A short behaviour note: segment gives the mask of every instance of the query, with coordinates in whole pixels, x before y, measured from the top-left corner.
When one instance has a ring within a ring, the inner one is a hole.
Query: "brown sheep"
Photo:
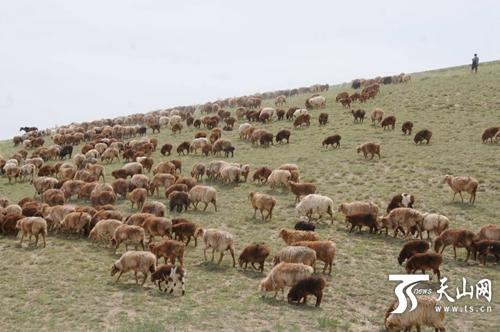
[[[500,127],[491,127],[486,129],[485,129],[482,135],[482,142],[485,143],[489,138],[490,142],[493,142],[493,139],[497,133],[500,129]]]
[[[171,151],[173,147],[172,144],[165,143],[161,148],[160,153],[164,156],[168,155],[169,156],[171,155]]]
[[[186,220],[186,222],[182,222],[175,224],[173,224],[172,228],[172,233],[175,237],[176,240],[185,241],[183,240],[187,238],[186,245],[187,247],[192,237],[194,240],[194,246],[197,247],[197,237],[195,236],[197,228],[198,228],[197,225],[191,222]],[[173,223],[173,219],[172,222]]]
[[[376,233],[378,230],[378,226],[376,217],[372,214],[360,214],[356,215],[349,215],[345,216],[346,222],[351,224],[351,229],[350,227],[349,233],[351,233],[354,228],[357,227],[360,232],[362,228],[362,226],[367,226],[369,229],[369,233]]]
[[[350,110],[353,116],[355,124],[356,122],[363,123],[365,116],[365,111],[361,109],[356,109],[358,110]]]
[[[264,270],[264,265],[265,261],[270,254],[270,249],[267,245],[262,243],[263,244],[252,244],[245,247],[241,253],[238,260],[240,266],[246,270],[249,262],[255,270],[259,270],[262,273]],[[259,269],[254,264],[259,263]]]
[[[498,264],[500,257],[500,241],[494,240],[480,240],[473,242],[472,248],[473,256],[475,260],[478,256],[484,267],[486,263],[486,258],[488,254],[494,255],[496,261]]]
[[[150,213],[158,217],[163,217],[165,214],[165,210],[166,208],[164,204],[159,202],[153,201],[149,201],[151,202],[146,202],[143,206],[141,210],[142,213]]]
[[[431,131],[427,129],[423,129],[416,133],[414,140],[415,144],[419,144],[423,142],[423,140],[426,140],[426,144],[429,144],[430,140],[432,136],[432,131]]]
[[[167,198],[169,201],[169,209],[172,213],[174,210],[178,213],[182,213],[183,208],[186,212],[191,202],[189,198],[189,194],[187,192],[181,191],[171,191]]]
[[[467,256],[465,261],[468,261],[470,254],[472,250],[472,246],[475,239],[477,239],[476,235],[472,232],[464,229],[456,228],[458,229],[450,229],[446,230],[436,237],[434,241],[434,249],[436,253],[442,254],[447,245],[453,245],[454,257],[456,261],[456,248],[465,248],[467,251]]]
[[[416,253],[408,259],[405,269],[407,274],[414,274],[417,270],[421,270],[424,275],[426,270],[432,270],[437,276],[438,280],[440,280],[440,273],[439,266],[443,263],[443,258],[441,254],[430,252],[426,252],[422,253]]]
[[[316,307],[320,306],[322,299],[323,294],[323,290],[326,286],[326,282],[323,277],[315,276],[309,276],[300,280],[294,285],[293,285],[288,294],[287,297],[289,303],[296,303],[297,305],[301,303],[306,304],[308,295],[314,295],[316,298]]]
[[[436,331],[442,332],[446,331],[444,324],[444,319],[445,317],[444,310],[437,312],[436,307],[444,308],[443,303],[430,296],[416,296],[417,303],[415,311],[407,311],[401,314],[392,313],[398,305],[398,301],[393,301],[385,314],[385,318],[384,325],[388,332],[392,332],[409,331],[413,326],[417,326],[417,330],[419,330],[421,325],[426,326],[434,327]]]
[[[272,172],[272,170],[270,168],[266,167],[261,167],[257,169],[253,175],[253,180],[259,182],[259,184],[263,184],[267,183],[267,180],[270,175]]]
[[[111,245],[115,247],[115,254],[121,242],[125,243],[126,249],[128,251],[128,244],[134,244],[136,251],[138,245],[141,245],[142,249],[145,250],[144,242],[145,244],[145,232],[143,228],[139,226],[130,225],[124,224],[116,228],[111,241]]]
[[[190,150],[190,142],[185,141],[180,144],[179,145],[176,150],[179,155],[189,154]]]
[[[395,128],[396,121],[396,117],[391,115],[386,117],[382,120],[381,125],[384,130],[387,128],[394,130]]]
[[[386,210],[388,214],[389,213],[394,209],[400,207],[406,207],[413,208],[413,205],[415,201],[415,197],[411,194],[401,193],[402,194],[398,194],[394,195],[389,204]]]
[[[277,202],[275,198],[267,194],[260,193],[254,192],[249,192],[249,199],[254,210],[254,218],[256,218],[256,211],[259,210],[263,221],[267,219],[272,219],[272,212]],[[267,216],[264,218],[263,212],[264,210],[268,212]]]
[[[412,130],[413,126],[413,122],[409,121],[407,121],[402,124],[402,129],[401,129],[404,135],[411,135]]]
[[[184,184],[173,184],[166,189],[165,194],[165,196],[168,200],[170,195],[170,194],[175,191],[184,192],[188,192],[188,186]]]
[[[141,210],[145,203],[147,198],[147,190],[143,188],[137,188],[128,193],[127,198],[131,203],[132,210],[134,208],[134,204],[136,204],[138,210]]]
[[[125,219],[124,223],[129,224],[127,225],[141,226],[147,218],[154,216],[153,214],[147,213],[136,213],[131,215],[126,218]]]
[[[369,153],[371,156],[370,161],[375,156],[373,155],[377,155],[380,159],[381,158],[380,153],[380,144],[376,143],[368,142],[357,147],[357,152],[359,155],[359,152],[363,152],[365,159],[367,159]]]
[[[42,201],[50,206],[60,205],[64,205],[65,201],[65,196],[63,191],[58,189],[49,189],[45,191],[44,191],[42,195]]]
[[[291,245],[295,243],[295,242],[304,241],[319,241],[319,237],[316,232],[294,230],[282,228],[279,233],[279,237],[282,238],[287,245]]]
[[[206,170],[206,168],[204,164],[198,162],[192,165],[191,176],[197,180],[197,181],[201,181],[203,180],[203,176]]]
[[[22,246],[22,243],[25,236],[29,236],[29,242],[33,234],[35,237],[35,247],[37,247],[38,241],[40,234],[42,237],[43,243],[43,247],[46,248],[47,225],[46,221],[40,217],[26,217],[18,220],[16,224],[16,228],[22,232],[22,235],[20,241],[20,246]]]
[[[340,144],[341,136],[337,134],[329,136],[323,140],[322,145],[324,147],[328,148],[329,145],[336,148],[340,147]]]
[[[289,181],[288,183],[288,187],[292,193],[296,196],[295,202],[299,202],[300,200],[300,196],[305,196],[310,194],[314,194],[316,191],[316,186],[312,183],[308,183],[304,182],[302,183],[298,183],[293,181]]]
[[[319,125],[326,125],[328,122],[328,114],[326,113],[320,113],[319,115],[318,122],[319,120]]]
[[[303,246],[312,249],[316,252],[316,256],[317,260],[324,262],[323,273],[326,273],[326,269],[329,269],[328,275],[332,273],[332,266],[335,259],[336,253],[336,245],[332,241],[326,240],[314,240],[312,241],[308,240],[303,241],[297,241],[291,245],[298,246]]]
[[[281,144],[285,139],[287,142],[287,144],[289,144],[289,140],[291,133],[289,130],[285,129],[281,129],[276,135],[276,142]]]
[[[82,212],[74,212],[67,214],[59,225],[56,225],[56,229],[60,229],[64,231],[68,231],[68,232],[77,234],[84,233],[86,226],[90,223],[92,218],[90,214]]]
[[[145,235],[149,235],[149,239],[148,243],[151,243],[155,236],[165,237],[166,236],[170,237],[172,232],[172,222],[166,218],[153,216],[146,219],[141,226],[145,231]]]
[[[0,213],[0,234],[6,235],[9,236],[17,236],[19,231],[16,227],[17,225],[17,221],[26,217],[20,214],[8,213],[6,214]]]
[[[407,259],[411,258],[414,254],[419,253],[423,253],[428,251],[430,246],[428,241],[423,240],[410,240],[404,244],[400,252],[398,257],[398,261],[399,265],[403,265],[401,264]]]
[[[301,126],[305,124],[308,127],[310,124],[310,115],[308,114],[300,114],[295,120],[293,124],[294,128],[303,127]]]
[[[478,233],[477,234],[478,239],[481,240],[493,240],[500,241],[500,226],[489,224],[487,225],[482,227]]]
[[[111,184],[115,193],[115,194],[120,196],[124,199],[127,198],[127,197],[129,186],[128,180],[119,178],[119,179],[114,180]]]
[[[474,204],[477,190],[478,186],[478,182],[475,178],[467,176],[457,176],[445,175],[444,180],[443,178],[443,183],[446,182],[454,192],[453,201],[457,193],[459,193],[463,204],[463,197],[461,192],[464,191],[470,194],[469,204]]]
[[[384,113],[380,108],[376,108],[371,112],[370,117],[373,125],[375,125],[376,122],[379,123],[382,121],[384,114]]]
[[[162,240],[162,241],[149,244],[149,249],[156,257],[156,264],[158,264],[158,259],[162,257],[164,258],[164,262],[167,263],[167,259],[169,259],[171,264],[175,264],[175,260],[178,259],[180,265],[183,266],[183,262],[185,247],[185,243],[174,240],[166,240]]]

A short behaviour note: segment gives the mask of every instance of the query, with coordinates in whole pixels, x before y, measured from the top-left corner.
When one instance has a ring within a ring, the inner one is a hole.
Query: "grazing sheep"
[[[422,240],[422,227],[424,215],[415,209],[402,207],[394,209],[387,215],[381,219],[381,225],[391,225],[394,230],[394,237],[396,237],[399,230],[402,230],[403,235],[408,236],[412,228],[412,227],[416,227],[419,236]]]
[[[118,282],[122,274],[130,271],[134,271],[135,280],[137,285],[138,283],[137,273],[142,272],[144,276],[141,286],[143,286],[147,278],[149,272],[154,273],[156,269],[156,259],[155,255],[149,252],[139,251],[128,251],[123,254],[111,267],[111,276],[114,276],[118,271],[119,273],[118,277],[115,282]]]
[[[478,256],[484,267],[486,263],[486,258],[488,254],[495,255],[495,260],[498,264],[500,257],[500,241],[494,240],[481,240],[473,242],[472,248],[474,259]]]
[[[183,155],[191,153],[190,152],[190,143],[186,141],[180,143],[177,148],[176,150],[179,155]]]
[[[354,228],[357,227],[360,232],[362,228],[362,226],[367,226],[369,229],[369,233],[374,233],[378,232],[378,230],[377,217],[371,214],[354,214],[352,215],[347,215],[346,218],[346,223],[350,223],[351,225],[351,229],[350,227],[349,233],[351,233]]]
[[[384,130],[387,128],[394,130],[395,128],[396,121],[396,117],[394,116],[387,116],[382,120],[381,125]]]
[[[485,129],[482,135],[482,142],[485,143],[489,138],[490,142],[493,142],[493,139],[497,133],[500,129],[500,127],[491,127],[486,129]]]
[[[272,171],[270,168],[266,167],[261,167],[257,169],[253,175],[253,180],[259,182],[259,184],[264,183],[264,184],[267,183],[267,180],[270,175],[271,175]]]
[[[199,228],[196,232],[195,236],[197,237],[201,236],[203,240],[204,244],[204,255],[205,261],[207,261],[206,250],[212,247],[212,257],[211,261],[214,262],[214,255],[215,251],[220,252],[220,257],[218,263],[219,266],[221,262],[224,255],[224,251],[229,250],[231,254],[233,261],[233,268],[236,264],[234,254],[234,239],[233,235],[228,232],[216,229],[207,229]]]
[[[197,180],[198,181],[202,181],[203,179],[203,175],[205,174],[206,168],[204,164],[198,162],[192,165],[191,176]]]
[[[132,176],[135,174],[142,174],[143,172],[143,165],[137,162],[132,162],[124,165],[124,166],[121,168],[127,172],[128,176]]]
[[[241,253],[239,257],[239,266],[243,268],[243,264],[246,271],[248,263],[250,263],[254,269],[258,270],[262,273],[264,270],[264,265],[265,261],[270,254],[270,248],[265,244],[252,244],[245,247]],[[256,268],[255,263],[259,263],[259,268]]]
[[[117,179],[113,181],[111,185],[115,194],[120,196],[123,198],[127,198],[127,195],[129,191],[129,184],[127,180],[123,179]]]
[[[306,217],[305,220],[300,220],[295,224],[294,229],[296,230],[311,231],[315,231],[315,225],[312,221],[311,223]]]
[[[188,186],[185,184],[173,184],[167,188],[165,192],[165,196],[168,200],[170,195],[170,194],[175,191],[184,192],[188,193]]]
[[[297,183],[293,181],[289,181],[288,183],[288,187],[292,193],[296,196],[295,202],[299,202],[301,196],[305,196],[310,194],[314,194],[316,191],[316,186],[312,183],[307,183],[305,182],[301,183]]]
[[[172,144],[165,143],[161,148],[160,152],[163,156],[167,155],[169,156],[171,155],[171,151],[173,147]]]
[[[313,276],[309,276],[300,280],[294,285],[293,285],[288,294],[287,297],[289,303],[296,303],[297,305],[301,303],[306,304],[308,295],[314,295],[316,298],[316,307],[320,306],[323,294],[323,290],[326,286],[326,282],[323,277]]]
[[[320,126],[322,125],[326,125],[328,123],[328,119],[329,115],[326,113],[320,113],[318,119],[319,124]]]
[[[416,133],[414,140],[415,144],[419,144],[423,142],[423,140],[426,140],[426,144],[429,144],[430,140],[432,136],[432,131],[431,131],[427,129],[423,129]]]
[[[359,215],[373,215],[376,220],[379,210],[378,206],[375,203],[371,202],[356,201],[349,203],[343,203],[339,205],[338,211],[346,216]]]
[[[56,229],[60,229],[66,232],[79,234],[84,232],[87,225],[91,222],[92,218],[90,214],[82,212],[72,212],[67,214],[64,218],[59,225],[55,225]]]
[[[166,265],[168,258],[171,264],[175,264],[176,258],[179,262],[180,266],[183,266],[183,262],[185,247],[186,247],[184,243],[179,241],[167,239],[159,242],[149,244],[149,249],[156,257],[156,264],[158,264],[158,259],[163,257]]]
[[[182,266],[178,266],[170,264],[163,264],[157,268],[155,272],[151,276],[151,280],[154,284],[158,283],[159,290],[162,291],[161,282],[165,282],[167,286],[165,292],[172,294],[174,289],[179,282],[182,287],[182,295],[186,294],[185,293],[185,287],[187,272]],[[172,286],[169,285],[172,284]]]
[[[146,219],[155,215],[148,213],[135,213],[125,218],[124,222],[129,225],[140,226],[143,224]]]
[[[160,173],[155,175],[154,175],[150,182],[149,181],[149,186],[150,194],[152,195],[156,192],[157,195],[159,195],[159,188],[162,187],[166,189],[167,188],[168,188],[175,183],[176,179],[175,175],[164,173]]]
[[[448,229],[449,225],[449,220],[446,216],[438,214],[432,213],[423,213],[424,217],[421,228],[422,232],[427,231],[427,240],[430,240],[430,232],[433,231],[436,235],[440,235],[444,230]]]
[[[279,237],[282,238],[287,245],[292,245],[297,242],[302,241],[318,241],[319,237],[317,233],[309,231],[305,231],[288,229],[282,228],[279,233]]]
[[[249,192],[249,199],[254,210],[254,218],[256,218],[256,211],[259,210],[263,221],[267,219],[271,220],[273,210],[276,205],[277,201],[275,198],[270,195],[256,192]],[[267,211],[268,212],[266,217],[264,216],[263,211]]]
[[[144,230],[146,235],[149,235],[149,239],[148,243],[151,243],[155,236],[165,237],[166,236],[170,237],[172,230],[172,222],[166,218],[162,217],[151,216],[145,220],[141,226]]]
[[[134,244],[136,251],[138,245],[141,245],[142,249],[145,250],[144,242],[145,244],[145,232],[142,227],[138,226],[123,224],[116,228],[111,241],[111,245],[115,247],[115,253],[121,243],[125,243],[126,249],[128,251],[128,244]]]
[[[495,240],[500,241],[500,226],[498,226],[493,224],[489,224],[487,225],[482,227],[478,233],[477,234],[477,238],[480,240]]]
[[[20,214],[16,214],[6,213],[7,214],[0,213],[0,234],[2,234],[8,236],[15,236],[17,237],[19,231],[17,228],[17,221],[26,217]]]
[[[269,176],[267,180],[271,188],[272,189],[273,189],[277,186],[281,185],[287,187],[289,182],[291,178],[291,172],[287,170],[273,170]]]
[[[185,241],[183,240],[187,238],[186,245],[187,247],[192,237],[194,240],[194,246],[197,247],[197,237],[195,236],[197,228],[198,228],[197,225],[187,220],[182,219],[185,221],[178,223],[174,224],[174,220],[172,220],[173,225],[172,228],[172,233],[175,237],[176,240]]]
[[[472,249],[473,242],[477,239],[476,235],[471,231],[459,228],[454,229],[447,229],[434,239],[434,249],[436,253],[442,254],[447,245],[453,245],[454,257],[456,261],[456,248],[465,248],[467,251],[467,256],[465,261],[467,262],[470,256]]]
[[[45,191],[44,191],[42,195],[42,202],[47,204],[50,206],[60,205],[64,205],[65,201],[65,197],[63,191],[59,189],[49,189]]]
[[[287,144],[289,144],[289,140],[291,133],[289,130],[285,129],[281,129],[276,135],[276,142],[281,144],[285,139],[287,142]]]
[[[423,253],[428,251],[430,246],[428,241],[421,240],[410,240],[404,244],[400,252],[398,257],[398,261],[399,265],[403,265],[401,264],[407,259],[411,258],[414,254],[419,253]]]
[[[173,191],[168,195],[169,205],[169,209],[172,213],[175,209],[177,213],[182,213],[183,208],[186,212],[191,202],[189,198],[189,194],[187,192],[181,191]]]
[[[163,217],[165,214],[166,207],[163,203],[155,201],[149,201],[151,202],[146,202],[143,206],[141,210],[142,213],[150,213],[158,217]]]
[[[217,200],[217,192],[215,188],[209,186],[195,185],[189,192],[189,200],[193,205],[195,209],[197,209],[197,205],[201,202],[205,204],[204,210],[205,212],[210,202],[214,205],[215,211],[217,211],[216,198]]]
[[[298,246],[292,245],[294,246],[288,246],[281,249],[275,254],[273,262],[275,266],[281,262],[296,263],[301,263],[305,265],[308,265],[314,268],[315,263],[316,259],[316,252],[312,249],[302,246]]]
[[[323,273],[327,273],[326,272],[327,267],[329,270],[328,274],[331,274],[333,262],[335,258],[336,254],[336,245],[332,241],[326,240],[312,240],[314,241],[307,240],[302,241],[298,241],[292,244],[295,246],[303,246],[312,249],[316,252],[316,256],[317,260],[324,262]]]
[[[132,210],[134,208],[134,204],[136,204],[138,210],[141,210],[147,198],[147,190],[143,188],[137,188],[128,193],[127,198],[131,203]]]
[[[463,204],[463,197],[461,192],[464,191],[470,194],[469,204],[474,204],[477,190],[478,186],[478,182],[475,178],[467,176],[457,176],[445,175],[444,180],[443,178],[443,183],[446,182],[454,192],[453,201],[457,193],[459,193]]]
[[[112,219],[104,219],[98,221],[92,229],[89,234],[89,239],[94,242],[103,241],[109,243],[113,236],[116,229],[123,224],[120,220]]]
[[[222,167],[220,171],[220,180],[224,183],[235,183],[239,182],[241,173],[240,167],[238,166],[229,165]]]
[[[275,291],[274,297],[276,297],[280,289],[281,290],[284,298],[284,287],[291,287],[304,278],[310,276],[313,272],[313,268],[309,266],[299,263],[291,263],[281,262],[272,269],[265,278],[261,281],[259,286],[262,292],[266,292]]]
[[[357,146],[357,152],[359,155],[359,152],[362,152],[366,160],[369,153],[371,156],[370,160],[373,159],[374,155],[376,155],[380,158],[381,158],[380,153],[380,145],[381,144],[377,143],[368,142],[361,145]]]
[[[384,112],[379,108],[374,108],[370,114],[370,117],[373,125],[375,125],[375,122],[380,123],[382,120],[384,116]]]
[[[439,266],[443,263],[443,258],[441,254],[430,252],[426,252],[422,253],[416,253],[409,258],[406,264],[405,270],[407,274],[414,274],[417,270],[421,270],[424,275],[426,270],[432,270],[437,276],[438,280],[440,280],[440,273]]]
[[[387,212],[388,213],[394,209],[400,207],[406,207],[413,208],[413,205],[415,201],[415,197],[414,196],[410,194],[403,193],[401,194],[397,194],[393,196],[386,210]]]
[[[159,174],[170,174],[174,175],[176,171],[176,165],[169,161],[165,161],[158,163],[153,169],[153,173],[154,175]]]
[[[411,134],[413,127],[413,122],[409,121],[407,121],[402,124],[402,129],[401,129],[404,135],[411,135]]]
[[[321,218],[324,213],[326,213],[331,216],[331,221],[333,224],[333,212],[334,214],[333,200],[329,197],[317,194],[309,194],[302,199],[296,206],[296,210],[299,216],[307,216],[310,220],[315,213]]]
[[[329,145],[336,148],[340,147],[340,144],[341,136],[337,134],[329,136],[322,141],[322,146],[328,148]]]
[[[423,296],[416,296],[417,303],[415,311],[406,311],[400,314],[392,313],[398,305],[398,301],[392,302],[385,314],[385,319],[384,324],[388,332],[409,331],[413,326],[417,326],[417,329],[420,329],[420,326],[425,326],[434,327],[436,331],[442,332],[446,331],[444,324],[445,315],[444,310],[437,311],[436,307],[444,308],[443,303],[430,296],[421,295]]]
[[[22,248],[22,243],[25,236],[29,236],[29,242],[31,242],[31,236],[35,235],[35,247],[37,247],[39,236],[41,235],[43,242],[43,246],[45,249],[46,245],[47,227],[47,223],[44,218],[38,217],[28,217],[17,220],[16,227],[22,234],[20,241],[20,245]]]
[[[351,110],[351,112],[354,118],[354,122],[356,123],[357,122],[363,123],[365,116],[365,111],[361,109],[357,109],[359,110]]]

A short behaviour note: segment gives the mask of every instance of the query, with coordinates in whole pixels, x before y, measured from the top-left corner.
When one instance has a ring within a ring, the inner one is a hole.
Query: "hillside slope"
[[[361,232],[348,233],[342,217],[337,212],[334,225],[322,223],[318,231],[321,238],[333,240],[337,244],[338,256],[320,308],[291,306],[280,299],[262,298],[257,288],[263,274],[231,267],[229,254],[219,266],[203,262],[202,244],[195,248],[190,245],[185,258],[189,278],[185,297],[161,294],[148,280],[144,288],[135,286],[132,275],[124,275],[118,284],[109,275],[111,265],[124,250],[115,255],[108,249],[91,244],[87,239],[50,233],[46,249],[20,248],[17,239],[0,237],[0,295],[2,299],[0,329],[27,330],[97,330],[156,331],[176,329],[187,330],[254,330],[301,331],[312,330],[345,331],[377,331],[382,329],[384,311],[394,297],[394,283],[388,281],[388,273],[405,273],[395,259],[404,240]],[[500,124],[500,61],[481,65],[479,74],[471,75],[467,67],[461,67],[413,74],[411,83],[383,86],[377,98],[359,106],[369,112],[376,106],[397,117],[397,125],[394,131],[371,126],[369,120],[355,125],[350,112],[334,102],[337,92],[350,88],[336,85],[325,94],[330,121],[325,127],[319,127],[317,121],[319,111],[314,111],[311,127],[293,130],[290,144],[259,148],[239,139],[237,131],[223,133],[236,147],[234,162],[251,164],[253,170],[264,165],[274,168],[291,161],[301,166],[301,179],[317,183],[320,193],[332,197],[336,206],[344,201],[373,200],[384,210],[391,196],[399,192],[410,192],[416,196],[416,209],[428,212],[436,212],[449,216],[452,226],[476,230],[485,224],[498,223],[499,189],[498,167],[500,163],[499,144],[482,144],[480,137],[484,128]],[[293,227],[296,220],[293,195],[283,190],[275,190],[249,182],[236,185],[224,185],[204,181],[218,189],[219,213],[209,208],[206,213],[191,210],[182,215],[206,227],[222,228],[234,234],[237,255],[250,242],[266,242],[276,251],[284,245],[276,235],[281,227]],[[500,316],[496,313],[500,304],[500,266],[489,263],[485,268],[474,262],[464,263],[465,250],[458,249],[459,260],[453,261],[452,248],[447,248],[441,273],[449,279],[451,294],[461,284],[462,276],[474,283],[485,277],[493,281],[492,313],[459,313],[446,315],[448,331],[491,331],[500,325]],[[452,191],[441,182],[445,174],[474,176],[480,181],[476,204],[472,206],[451,201]],[[247,198],[249,191],[267,192],[277,197],[278,203],[271,222],[255,220]],[[434,134],[430,145],[416,146],[412,137],[403,136],[400,130],[401,123],[407,120],[414,121],[414,131],[428,127]],[[29,183],[9,185],[3,176],[0,180],[0,193],[15,201],[34,194]],[[380,141],[382,158],[368,161],[356,153],[356,146],[366,141]],[[192,127],[175,136],[166,129],[156,136],[162,144],[168,142],[175,145],[194,136]],[[183,160],[183,174],[187,176],[193,163],[199,161],[206,163],[219,158],[194,155],[174,156],[170,158]],[[341,149],[326,150],[321,147],[321,140],[334,133],[342,135]],[[281,128],[292,128],[291,122],[275,121],[261,126],[275,133]],[[9,141],[0,142],[0,155],[9,156],[15,150]],[[289,99],[288,106],[302,106],[308,96],[300,95]],[[126,215],[134,212],[127,201],[119,201],[120,208]],[[115,162],[107,170],[107,181],[111,181],[111,170],[122,166]],[[485,304],[474,300],[460,299],[460,304]],[[156,161],[165,159],[158,151],[153,155]],[[435,289],[439,285],[435,282],[428,284]],[[268,261],[266,273],[273,265]],[[263,103],[270,106],[272,101],[267,100]],[[153,197],[163,202],[165,197]]]

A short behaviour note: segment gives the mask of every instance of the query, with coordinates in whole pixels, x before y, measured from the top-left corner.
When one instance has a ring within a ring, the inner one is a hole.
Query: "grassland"
[[[168,296],[160,292],[148,281],[144,288],[135,285],[132,275],[125,276],[118,284],[109,276],[110,266],[119,256],[82,238],[50,234],[46,249],[20,248],[15,238],[0,238],[0,330],[62,330],[67,331],[90,330],[137,331],[185,330],[334,331],[382,331],[383,313],[394,296],[393,283],[388,281],[388,273],[404,273],[395,258],[404,240],[366,233],[348,233],[338,214],[333,225],[322,224],[319,228],[320,237],[337,242],[338,256],[321,308],[292,306],[279,299],[261,298],[257,287],[262,274],[231,267],[227,255],[220,267],[204,262],[201,248],[189,247],[185,259],[189,277],[186,296]],[[385,131],[368,123],[354,125],[350,113],[334,102],[335,95],[349,86],[334,86],[325,94],[330,121],[326,127],[318,127],[316,110],[311,128],[293,130],[290,144],[259,148],[239,139],[237,132],[224,133],[237,148],[234,161],[251,164],[253,169],[264,164],[274,168],[285,162],[296,162],[301,168],[302,179],[317,182],[320,193],[332,197],[335,202],[372,199],[384,208],[392,194],[403,191],[412,193],[417,197],[416,208],[423,211],[443,213],[450,218],[452,225],[476,230],[487,223],[498,223],[500,195],[499,164],[499,144],[482,144],[480,138],[483,128],[499,123],[500,95],[500,61],[482,65],[476,76],[463,67],[414,74],[410,83],[382,87],[380,96],[361,106],[368,111],[379,106],[388,114],[395,114],[399,122],[396,131]],[[227,230],[235,235],[237,253],[246,245],[254,241],[267,242],[275,251],[284,245],[276,234],[281,227],[292,227],[296,220],[293,195],[249,182],[232,185],[211,184],[219,191],[219,213],[210,208],[206,213],[191,210],[184,215],[205,227],[215,227]],[[447,314],[448,331],[492,331],[500,329],[500,269],[498,265],[480,266],[474,262],[464,263],[465,252],[459,249],[459,260],[454,261],[450,248],[446,253],[442,274],[449,278],[452,294],[463,276],[473,283],[484,277],[493,280],[492,313]],[[445,174],[475,176],[480,182],[476,204],[472,206],[451,201],[452,193],[441,181]],[[252,190],[271,193],[278,198],[278,206],[270,223],[254,219],[246,195]],[[413,120],[416,129],[429,128],[435,133],[429,146],[415,146],[411,137],[403,136],[399,128],[404,120]],[[0,193],[15,201],[34,192],[28,183],[9,185],[6,178],[0,178]],[[355,150],[356,145],[369,140],[382,142],[382,160],[365,161]],[[192,128],[175,137],[166,129],[156,136],[160,142],[177,144],[194,136]],[[336,150],[321,149],[322,138],[334,133],[342,135],[341,148]],[[183,174],[187,174],[195,161],[210,162],[215,157],[183,156]],[[281,128],[291,128],[291,122],[279,121],[263,126],[275,133]],[[14,151],[11,142],[0,142],[0,153],[6,157]],[[306,94],[289,99],[288,105],[303,105]],[[120,201],[119,206],[127,214],[133,212],[125,201]],[[154,156],[157,161],[164,159],[157,151]],[[121,165],[115,162],[107,173]],[[470,303],[462,299],[459,304]]]

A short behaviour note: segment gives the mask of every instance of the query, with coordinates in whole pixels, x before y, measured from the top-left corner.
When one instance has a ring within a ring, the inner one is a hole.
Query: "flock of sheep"
[[[305,101],[305,108],[292,107],[287,111],[272,108],[240,107],[232,114],[218,106],[202,107],[206,114],[195,119],[193,109],[162,111],[58,128],[53,132],[30,129],[23,138],[14,137],[14,145],[22,144],[23,148],[8,158],[0,157],[1,173],[11,181],[31,181],[36,198],[27,197],[14,204],[6,197],[0,198],[0,232],[6,236],[16,236],[21,232],[21,247],[25,237],[34,238],[36,247],[40,236],[45,248],[48,231],[83,234],[93,241],[105,243],[117,250],[123,243],[127,251],[111,266],[111,276],[118,274],[117,282],[123,273],[133,271],[137,284],[139,271],[143,276],[142,285],[149,275],[162,292],[161,284],[165,283],[170,294],[180,286],[184,295],[187,272],[184,266],[184,252],[192,239],[197,247],[197,239],[201,237],[205,261],[210,249],[212,262],[217,251],[219,265],[228,250],[236,267],[235,235],[223,230],[203,227],[185,218],[166,218],[167,213],[181,213],[202,203],[204,211],[212,207],[217,213],[217,191],[215,187],[203,184],[204,180],[225,184],[248,181],[252,166],[217,159],[208,163],[197,162],[191,167],[190,176],[182,175],[182,156],[186,154],[233,156],[235,149],[230,140],[223,137],[224,131],[231,131],[237,121],[249,120],[239,125],[239,138],[255,145],[267,146],[275,140],[279,144],[289,143],[291,132],[283,129],[275,136],[257,123],[265,124],[274,119],[294,121],[294,128],[311,125],[311,110],[325,108],[326,97],[314,95]],[[317,193],[317,184],[301,181],[299,165],[287,162],[276,169],[261,167],[254,170],[250,180],[274,189],[283,188],[295,196],[297,214],[299,218],[293,229],[283,228],[278,233],[286,245],[274,253],[273,267],[260,282],[260,289],[265,292],[284,293],[284,288],[290,288],[287,296],[289,303],[305,303],[309,294],[316,297],[316,307],[321,304],[326,281],[320,274],[315,274],[317,261],[324,262],[323,273],[331,274],[337,251],[336,243],[321,238],[315,230],[317,222],[327,215],[333,224],[336,211],[341,213],[350,232],[367,227],[373,233],[392,232],[395,238],[401,232],[406,240],[397,259],[400,265],[406,261],[406,273],[431,270],[440,278],[440,265],[444,262],[442,254],[446,246],[453,246],[456,259],[456,248],[464,248],[485,265],[487,255],[500,256],[500,226],[487,225],[477,232],[454,227],[446,216],[414,210],[415,196],[405,193],[396,195],[389,201],[385,216],[374,202],[344,202],[337,208],[331,198]],[[410,313],[392,314],[393,302],[385,316],[385,326],[390,332],[428,325],[444,331],[444,314],[433,311],[434,298],[420,296],[418,311]],[[170,160],[155,160],[151,154],[159,148],[163,156],[170,156],[174,147],[169,142],[160,146],[157,139],[144,137],[148,127],[155,133],[168,126],[175,135],[185,126],[199,128],[191,141],[180,142],[176,150],[180,159]],[[247,245],[238,256],[239,266],[246,269],[248,264],[262,273],[272,249],[264,243]],[[249,205],[255,219],[258,210],[263,221],[271,220],[278,200],[270,194],[253,191],[248,193]],[[478,181],[472,177],[447,175],[443,179],[455,194],[469,193],[469,204],[475,203]],[[394,130],[396,121],[395,115],[384,116],[382,109],[376,108],[370,114],[371,124]],[[367,142],[356,147],[366,158],[380,155],[381,143]],[[119,199],[126,199],[137,212],[126,216],[114,206]],[[413,139],[417,145],[425,140],[428,145],[433,133],[427,129],[421,129]],[[127,163],[110,173],[115,180],[106,183],[106,165],[122,161]],[[374,83],[365,87],[361,95],[375,99],[380,85]],[[323,146],[340,146],[341,135],[331,135],[322,142]],[[360,98],[340,93],[335,100],[346,106]],[[365,110],[352,110],[354,122],[363,123]],[[497,135],[498,129],[489,128],[483,136],[483,142]],[[410,135],[414,124],[408,120],[402,124],[402,132]],[[159,195],[162,188],[169,206],[152,198]],[[328,113],[321,113],[318,118],[320,126],[328,123]],[[277,95],[276,106],[286,104],[286,95]],[[46,147],[44,137],[49,135],[55,144]],[[73,154],[73,147],[83,142],[80,153]],[[69,204],[73,198],[81,200],[82,204]],[[423,232],[427,232],[427,240],[423,239]],[[210,131],[201,131],[202,125]],[[164,264],[158,265],[163,256]],[[137,250],[128,250],[129,245]]]

